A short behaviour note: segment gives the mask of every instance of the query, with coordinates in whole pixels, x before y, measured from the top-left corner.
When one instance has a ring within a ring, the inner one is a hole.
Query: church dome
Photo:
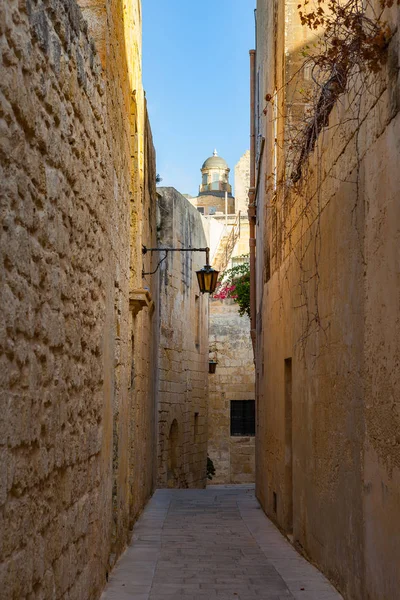
[[[202,182],[199,189],[199,195],[210,195],[223,197],[227,192],[230,197],[232,193],[231,185],[229,183],[229,174],[230,170],[226,161],[221,157],[219,157],[217,152],[215,149],[213,154],[214,155],[206,159],[201,168],[202,178]]]
[[[218,154],[216,150],[214,150],[213,156],[210,157],[206,159],[202,166],[202,170],[207,169],[227,169],[229,168],[227,163],[222,157],[218,156]]]

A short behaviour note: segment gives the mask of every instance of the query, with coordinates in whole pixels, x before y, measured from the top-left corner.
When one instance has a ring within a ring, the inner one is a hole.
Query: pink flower
[[[237,296],[232,294],[232,293],[235,289],[236,285],[226,285],[220,284],[217,289],[218,290],[215,294],[214,292],[213,298],[223,300],[227,298],[236,298]]]

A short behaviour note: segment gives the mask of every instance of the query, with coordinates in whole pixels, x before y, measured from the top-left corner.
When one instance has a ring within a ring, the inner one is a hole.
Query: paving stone
[[[120,560],[101,599],[104,600],[201,600],[206,598],[210,600],[341,600],[341,596],[318,570],[301,557],[266,517],[260,508],[251,487],[239,486],[215,486],[202,490],[157,490],[135,527],[131,545]]]

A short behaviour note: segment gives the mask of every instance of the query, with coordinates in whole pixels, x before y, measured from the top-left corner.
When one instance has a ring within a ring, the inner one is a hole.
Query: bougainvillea
[[[218,281],[217,289],[213,296],[216,299],[225,300],[223,299],[230,298],[235,298],[235,294],[234,293],[236,286],[234,285],[229,285],[225,284],[220,281],[219,283]]]
[[[242,317],[245,314],[250,317],[250,267],[248,261],[248,257],[244,255],[245,262],[226,270],[223,274],[219,282],[216,292],[213,296],[214,298],[222,300],[229,298],[233,299],[236,304],[237,302],[239,309],[239,313]]]

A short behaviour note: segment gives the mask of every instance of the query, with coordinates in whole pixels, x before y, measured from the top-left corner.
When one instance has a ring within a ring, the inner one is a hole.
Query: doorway
[[[293,534],[293,429],[292,406],[292,358],[287,358],[284,363],[285,407],[285,498],[286,502],[285,529],[288,534]]]

